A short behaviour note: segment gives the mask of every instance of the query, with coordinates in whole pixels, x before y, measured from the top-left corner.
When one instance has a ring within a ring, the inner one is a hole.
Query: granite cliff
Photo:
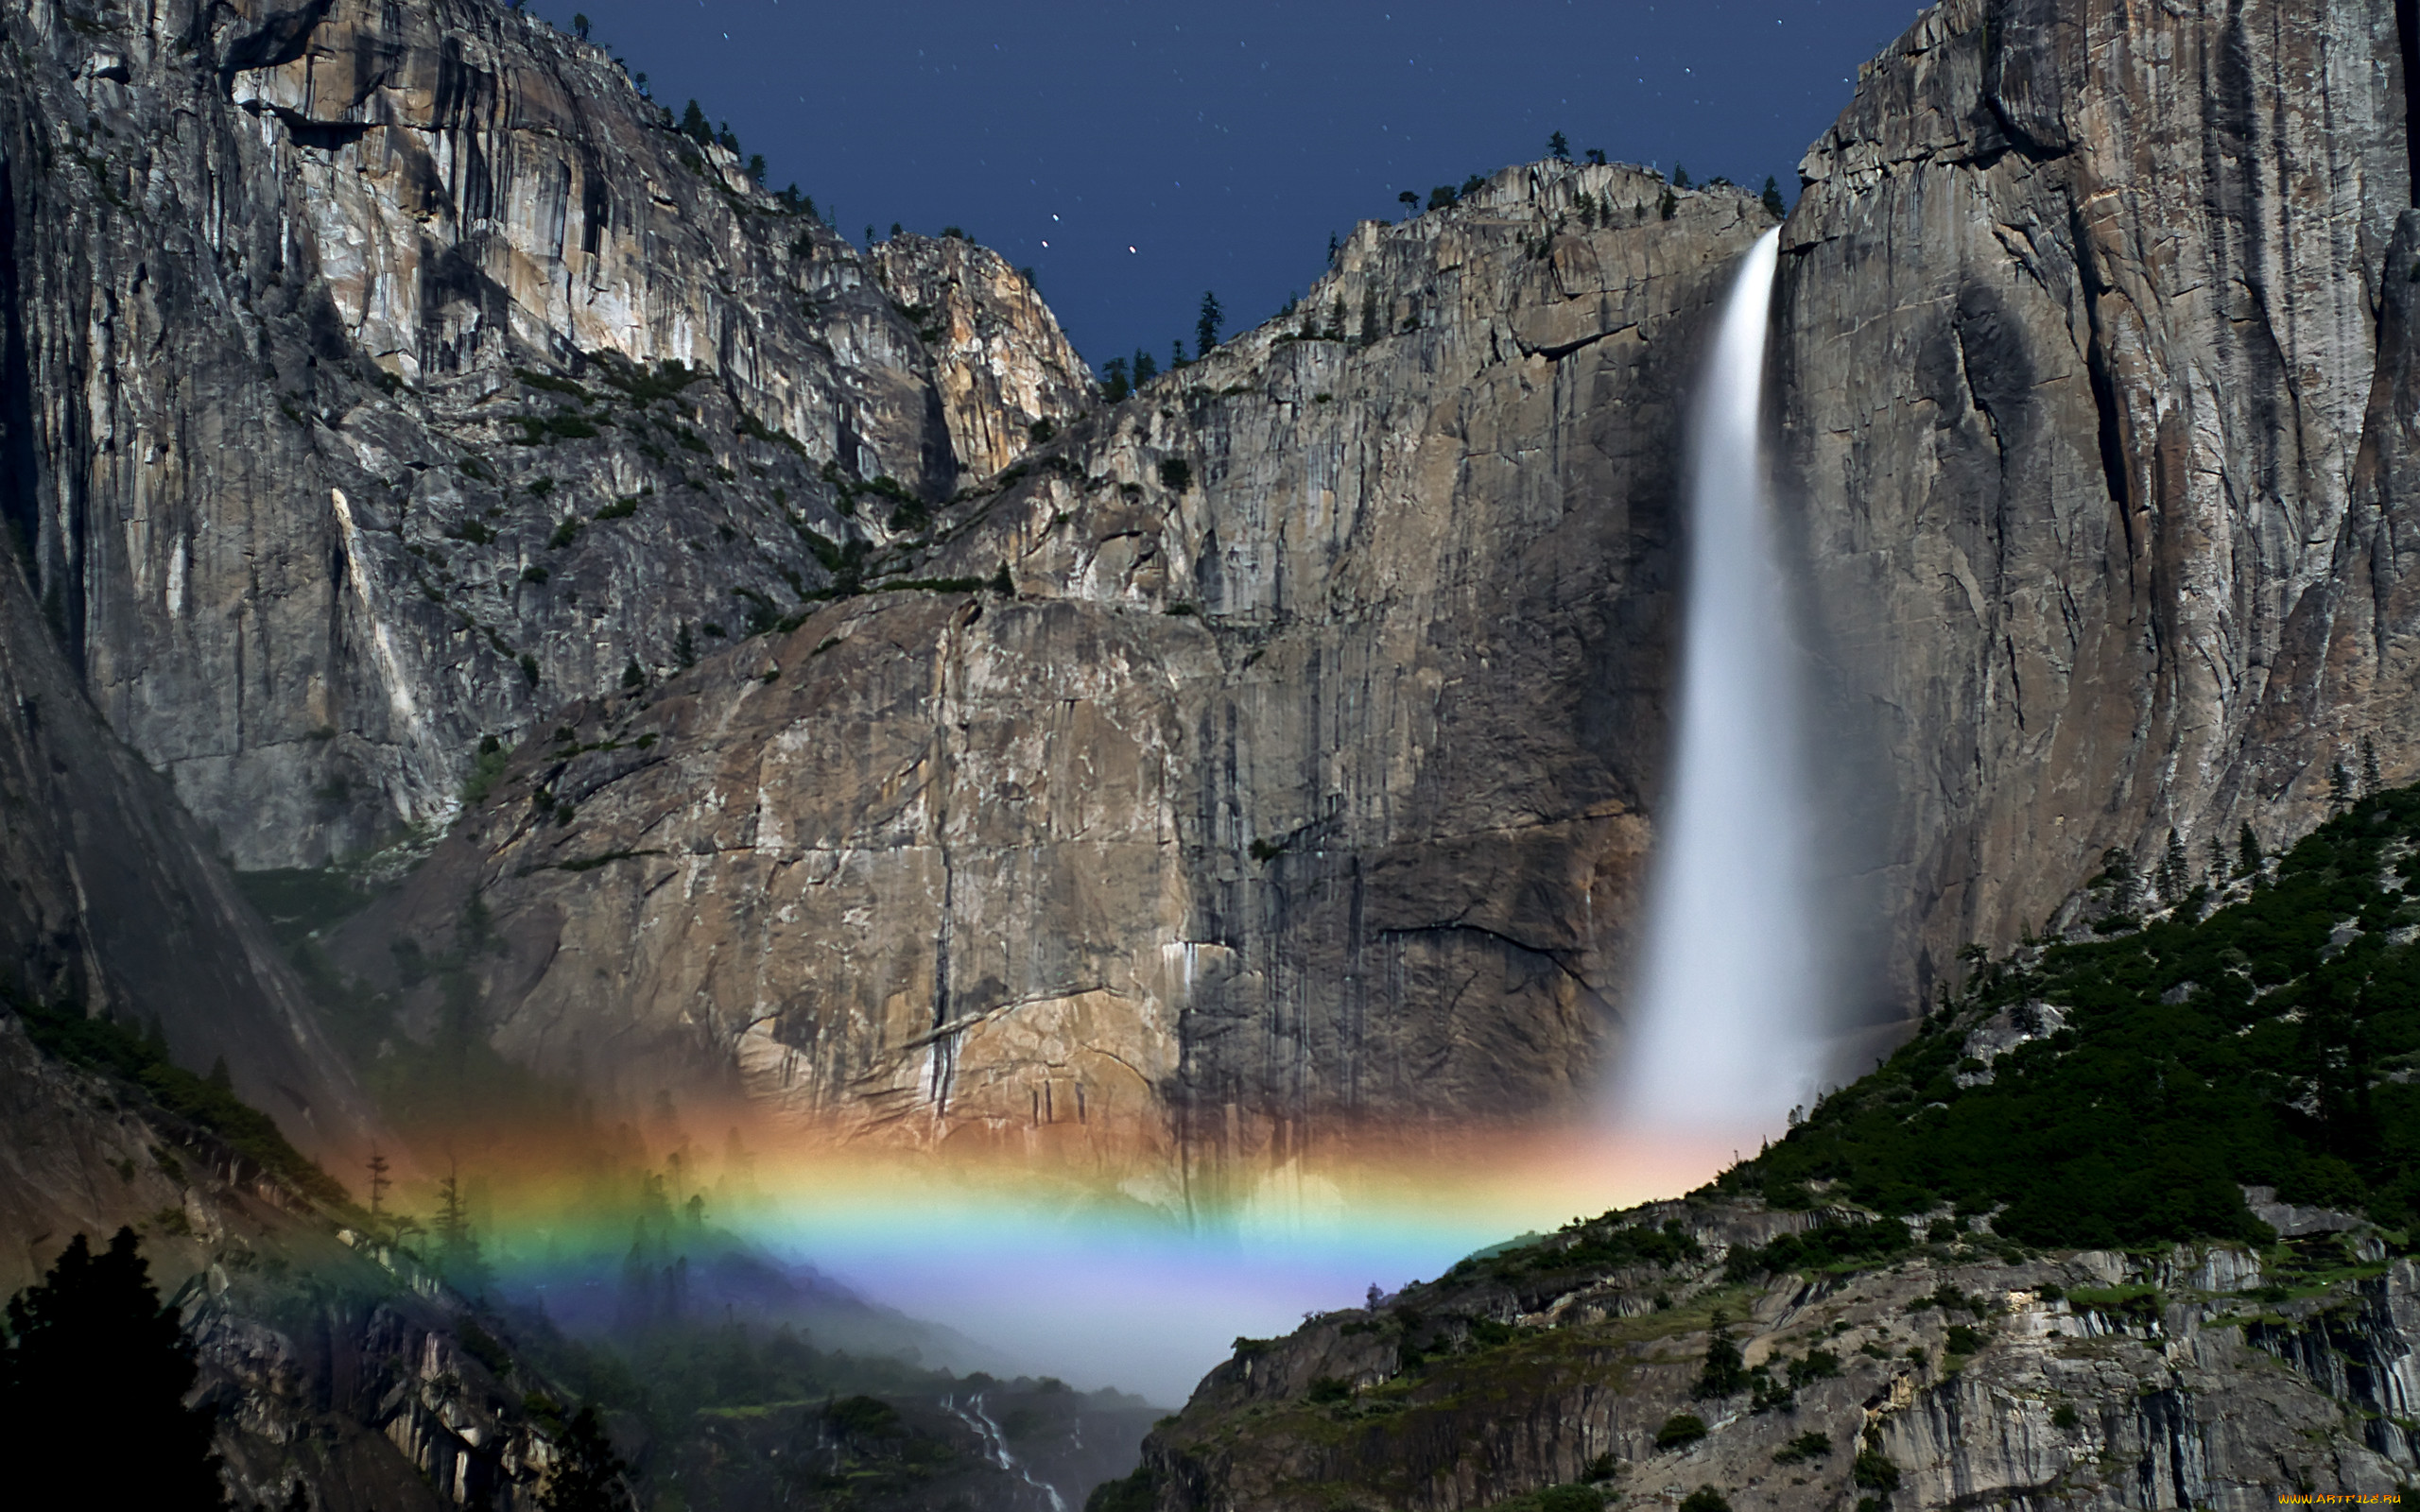
[[[1637,169],[1548,163],[1503,172],[1452,207],[1356,232],[1302,307],[1108,407],[1025,279],[958,238],[855,249],[641,96],[605,53],[478,0],[404,7],[21,8],[7,18],[0,476],[43,611],[96,707],[242,867],[314,865],[454,826],[431,859],[336,942],[344,969],[425,1020],[409,962],[479,919],[477,1027],[510,1057],[614,1098],[739,1093],[798,1119],[908,1142],[1063,1146],[1169,1208],[1324,1131],[1553,1113],[1578,1105],[1617,1011],[1663,761],[1680,417],[1703,316],[1764,213],[1733,189],[1676,194]],[[1866,69],[1787,225],[1773,387],[1833,765],[1875,808],[1845,811],[1838,895],[1883,924],[1870,1002],[1886,1022],[1932,991],[1955,945],[2017,937],[2104,847],[2306,828],[2335,760],[2406,770],[2399,512],[2410,464],[2410,162],[2395,12],[2383,3],[2104,14],[2014,0],[1949,0]]]
[[[2390,782],[2420,762],[2410,687],[2412,166],[2398,8],[2381,2],[2112,9],[2017,0],[1947,0],[1861,72],[1855,100],[1804,161],[1805,191],[1785,230],[1773,379],[1828,692],[1827,724],[1875,803],[1862,814],[1896,996],[1926,997],[1968,940],[2004,947],[2039,925],[2109,845],[2155,856],[2173,828],[2201,863],[2248,821],[2269,845],[2307,830],[2323,810],[2334,764],[2359,773],[2365,738]]]
[[[30,556],[41,599],[97,705],[241,867],[319,865],[447,821],[482,737],[518,738],[545,709],[787,610],[930,501],[1011,456],[1037,420],[1064,420],[1088,395],[1088,379],[1030,288],[989,251],[902,248],[875,267],[793,198],[766,195],[725,147],[678,133],[603,51],[488,3],[75,6],[41,0],[0,22],[9,81],[0,92],[0,403],[7,516]]]
[[[1626,954],[1661,743],[1679,412],[1698,327],[1734,256],[1771,222],[1753,198],[1728,187],[1676,197],[1641,170],[1548,163],[1503,172],[1451,209],[1357,231],[1301,308],[1065,429],[984,488],[938,509],[923,550],[897,552],[846,597],[664,680],[564,710],[406,885],[346,931],[337,958],[371,983],[406,993],[393,949],[451,950],[474,895],[505,946],[479,965],[493,1040],[514,1057],[625,1098],[735,1091],[804,1120],[926,1144],[962,1139],[1102,1162],[1139,1197],[1180,1209],[1232,1171],[1329,1127],[1567,1110],[1586,1089]]]

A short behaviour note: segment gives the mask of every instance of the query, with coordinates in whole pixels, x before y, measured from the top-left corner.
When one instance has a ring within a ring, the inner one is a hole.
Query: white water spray
[[[1818,1074],[1823,1001],[1807,860],[1810,796],[1787,598],[1767,486],[1761,408],[1769,308],[1779,234],[1768,232],[1744,259],[1727,298],[1692,421],[1688,570],[1677,729],[1625,1068],[1617,1085],[1616,1122],[1645,1134],[1752,1139],[1779,1133],[1792,1105],[1807,1100]]]

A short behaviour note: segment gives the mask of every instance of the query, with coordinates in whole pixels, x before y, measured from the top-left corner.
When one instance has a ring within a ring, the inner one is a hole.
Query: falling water
[[[1669,1136],[1775,1134],[1815,1082],[1822,999],[1806,851],[1809,796],[1786,593],[1768,494],[1761,408],[1768,317],[1779,234],[1768,232],[1742,261],[1722,313],[1692,421],[1686,608],[1671,781],[1648,912],[1648,939],[1631,1021],[1634,1029],[1615,1115],[1623,1126]]]

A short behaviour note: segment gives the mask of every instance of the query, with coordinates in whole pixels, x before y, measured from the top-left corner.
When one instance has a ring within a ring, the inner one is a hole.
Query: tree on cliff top
[[[42,1281],[9,1301],[0,1350],[0,1454],[18,1467],[47,1463],[75,1467],[81,1500],[89,1503],[182,1512],[218,1512],[227,1505],[211,1443],[214,1412],[183,1404],[197,1376],[194,1349],[182,1338],[177,1309],[161,1304],[132,1229],[121,1227],[104,1254],[93,1256],[86,1236],[78,1233]]]
[[[1558,161],[1568,162],[1570,158],[1570,150],[1567,138],[1564,132],[1557,130],[1551,134],[1548,143],[1548,152],[1550,157]]]
[[[1199,309],[1197,323],[1197,355],[1205,358],[1218,344],[1223,321],[1223,309],[1214,291],[1204,290]]]

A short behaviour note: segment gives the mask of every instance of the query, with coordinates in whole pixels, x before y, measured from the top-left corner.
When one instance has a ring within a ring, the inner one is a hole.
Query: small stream
[[[993,1462],[1002,1470],[1014,1474],[1046,1497],[1052,1512],[1068,1512],[1066,1502],[1054,1486],[1039,1479],[1008,1449],[1003,1433],[985,1409],[983,1395],[977,1392],[961,1407],[953,1397],[943,1397],[942,1406],[977,1432]]]

